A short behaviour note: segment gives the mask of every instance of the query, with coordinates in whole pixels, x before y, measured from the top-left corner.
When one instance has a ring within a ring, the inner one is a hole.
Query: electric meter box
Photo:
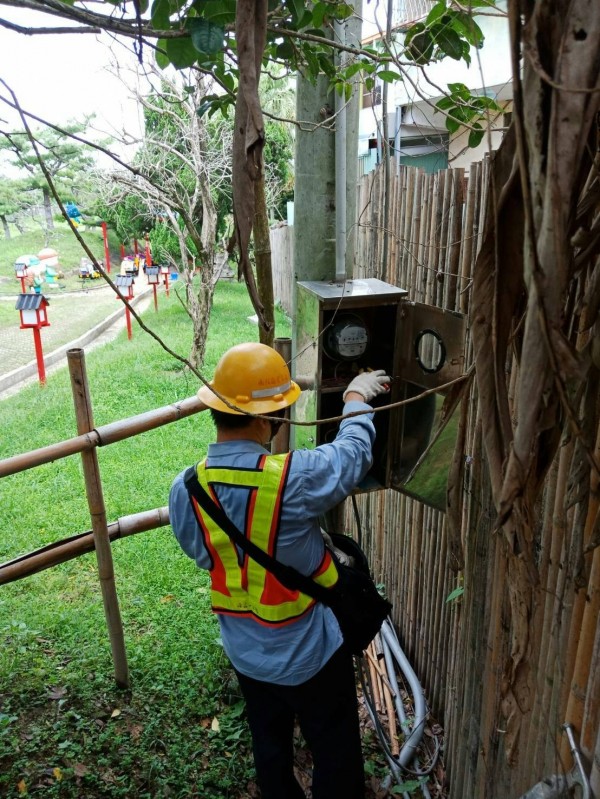
[[[304,424],[294,426],[295,448],[311,448],[334,440],[340,421],[317,424],[305,424],[312,421],[340,417],[343,409],[343,393],[352,379],[363,370],[383,369],[392,379],[390,392],[376,397],[371,403],[375,408],[393,403],[438,387],[463,373],[465,320],[461,314],[409,301],[407,291],[376,279],[360,279],[341,282],[306,281],[297,283],[296,353],[294,375],[304,389],[294,407],[295,420]],[[374,414],[376,438],[371,469],[358,490],[365,491],[391,487],[400,488],[405,477],[426,446],[430,436],[435,412],[435,394],[431,394],[414,403]]]

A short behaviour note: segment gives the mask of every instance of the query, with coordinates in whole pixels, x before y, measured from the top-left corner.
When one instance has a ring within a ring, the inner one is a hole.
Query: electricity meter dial
[[[353,315],[346,314],[340,316],[337,321],[332,324],[325,333],[324,348],[327,354],[334,360],[351,361],[360,358],[366,351],[369,345],[370,337],[367,327],[360,317]]]

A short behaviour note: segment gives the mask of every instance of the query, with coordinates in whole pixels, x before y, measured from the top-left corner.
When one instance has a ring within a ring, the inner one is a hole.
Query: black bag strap
[[[298,590],[327,605],[331,604],[334,598],[328,589],[318,584],[311,578],[304,575],[292,566],[285,565],[254,544],[237,528],[225,513],[221,507],[216,504],[200,483],[197,476],[196,467],[189,467],[184,476],[184,481],[189,495],[195,498],[198,503],[217,525],[237,545],[265,569],[270,572],[289,590]]]

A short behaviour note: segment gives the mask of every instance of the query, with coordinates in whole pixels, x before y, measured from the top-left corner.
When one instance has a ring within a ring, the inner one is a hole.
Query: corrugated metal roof
[[[159,267],[146,267],[145,271],[146,275],[157,275],[159,272]]]
[[[22,293],[18,295],[15,307],[18,310],[38,310],[42,304],[49,305],[49,301],[48,298],[40,294],[29,293],[25,294]]]
[[[132,285],[133,281],[133,277],[131,276],[120,275],[116,277],[115,283],[119,287],[128,287]]]

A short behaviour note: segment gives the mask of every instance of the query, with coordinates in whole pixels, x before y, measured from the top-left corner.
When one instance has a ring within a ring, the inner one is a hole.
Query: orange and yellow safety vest
[[[240,552],[228,536],[203,510],[196,500],[192,498],[195,514],[203,534],[204,543],[211,557],[211,602],[213,611],[222,614],[250,617],[265,625],[276,625],[289,623],[306,613],[316,603],[313,598],[298,591],[291,590],[282,585],[277,578],[244,552]],[[220,504],[213,488],[214,484],[246,487],[250,492],[244,533],[254,544],[274,557],[278,538],[282,499],[291,457],[290,453],[283,455],[265,455],[261,457],[256,469],[230,469],[218,467],[207,467],[204,460],[196,466],[198,481],[216,503]],[[311,577],[324,587],[331,587],[337,582],[338,574],[330,553],[325,547],[323,559]]]

